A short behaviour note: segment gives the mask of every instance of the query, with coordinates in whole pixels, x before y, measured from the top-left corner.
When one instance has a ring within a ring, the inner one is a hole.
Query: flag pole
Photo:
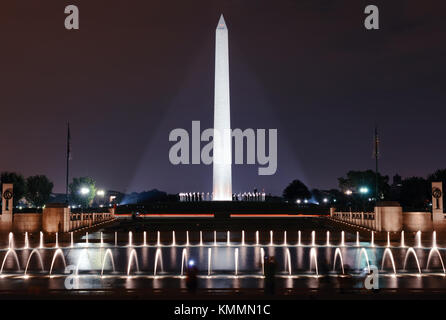
[[[66,203],[68,206],[69,202],[68,190],[69,178],[69,168],[70,150],[70,138],[71,140],[70,132],[70,128],[68,120],[67,123],[67,138],[66,145],[67,143],[66,162]]]
[[[376,123],[375,125],[375,148],[375,195],[376,199],[375,201],[377,202],[379,197],[378,192],[379,192],[378,187],[378,166],[379,146],[378,129]]]

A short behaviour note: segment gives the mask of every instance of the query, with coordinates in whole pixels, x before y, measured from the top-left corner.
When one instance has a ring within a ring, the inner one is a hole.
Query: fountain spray
[[[28,249],[29,247],[29,245],[28,232],[25,232],[25,245],[24,249]]]
[[[403,247],[404,249],[405,245],[405,239],[404,230],[402,230],[401,233],[401,247]]]
[[[211,274],[211,265],[212,249],[210,248],[208,248],[208,276],[212,275]]]
[[[236,248],[234,253],[235,257],[235,276],[238,276],[238,253],[239,251],[238,250],[240,249]]]
[[[422,247],[421,242],[421,231],[418,231],[416,234],[416,236],[417,248],[421,248]]]
[[[8,240],[9,240],[8,248],[10,249],[14,249],[14,237],[12,232],[9,232]]]

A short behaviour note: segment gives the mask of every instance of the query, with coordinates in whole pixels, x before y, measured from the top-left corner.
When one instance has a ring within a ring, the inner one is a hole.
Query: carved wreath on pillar
[[[442,195],[442,191],[438,188],[433,188],[432,192],[432,196],[437,199],[439,199]]]
[[[5,191],[4,191],[3,195],[4,199],[9,200],[13,197],[13,194],[11,190],[9,189]]]

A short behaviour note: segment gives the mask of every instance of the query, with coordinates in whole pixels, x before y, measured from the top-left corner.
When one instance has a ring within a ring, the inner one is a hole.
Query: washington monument
[[[231,172],[232,150],[232,143],[230,119],[230,101],[229,78],[228,32],[228,30],[223,16],[221,14],[216,30],[215,67],[215,81],[214,104],[214,131],[213,154],[213,201],[232,201],[232,183]]]

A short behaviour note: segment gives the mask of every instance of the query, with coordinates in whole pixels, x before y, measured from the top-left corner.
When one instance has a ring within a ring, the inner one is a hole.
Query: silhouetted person
[[[318,273],[322,276],[319,280],[319,286],[320,288],[325,290],[329,290],[333,289],[333,285],[332,280],[329,274],[330,269],[325,261],[320,261],[319,264],[318,269]]]
[[[187,268],[186,279],[186,286],[189,292],[194,293],[195,293],[198,286],[198,281],[197,277],[198,271],[197,267],[195,265],[191,265]]]
[[[340,293],[345,293],[351,291],[355,285],[355,280],[350,276],[351,270],[351,269],[350,265],[346,264],[345,266],[344,264],[344,277],[340,277],[338,278]]]
[[[275,291],[275,283],[276,265],[277,267],[274,257],[270,257],[265,264],[265,293],[271,295],[273,295]]]

